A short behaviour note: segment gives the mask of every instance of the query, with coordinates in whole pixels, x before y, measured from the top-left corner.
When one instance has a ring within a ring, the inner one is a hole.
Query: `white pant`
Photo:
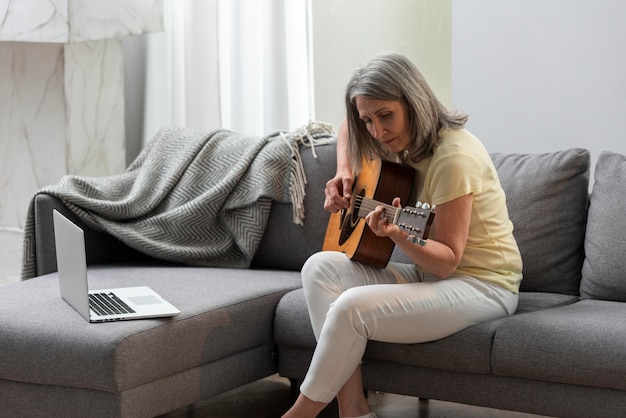
[[[396,343],[418,343],[436,340],[448,336],[480,322],[513,314],[517,307],[518,295],[510,292],[497,285],[484,282],[468,276],[455,276],[442,280],[430,275],[420,275],[412,264],[389,263],[386,269],[379,269],[349,260],[342,252],[320,252],[310,257],[303,267],[302,274],[304,292],[314,333],[318,343],[309,369],[301,388],[303,394],[314,401],[330,403],[361,362],[368,340]]]

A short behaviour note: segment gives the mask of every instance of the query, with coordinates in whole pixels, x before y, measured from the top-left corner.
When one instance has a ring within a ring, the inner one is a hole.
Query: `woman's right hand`
[[[349,208],[354,180],[352,167],[351,167],[348,155],[348,143],[349,139],[347,122],[344,120],[341,125],[339,130],[337,142],[337,169],[335,177],[328,181],[324,190],[325,196],[324,209],[330,212],[336,212],[340,210]]]
[[[327,182],[324,192],[325,194],[324,209],[333,213],[343,209],[347,209],[350,205],[351,194],[354,180],[351,172],[346,172],[342,173],[338,172],[335,177]]]

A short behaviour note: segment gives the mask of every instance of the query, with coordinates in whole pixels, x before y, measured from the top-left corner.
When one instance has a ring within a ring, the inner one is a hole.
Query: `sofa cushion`
[[[305,216],[303,225],[297,225],[292,222],[292,204],[273,203],[268,222],[265,232],[252,262],[252,267],[294,270],[299,271],[308,257],[314,253],[321,250],[329,217],[329,213],[323,209],[325,183],[335,175],[336,167],[336,146],[334,141],[329,144],[316,146],[314,150],[301,146],[300,153],[305,171],[307,182],[305,189],[306,197],[304,202]]]
[[[510,217],[514,225],[514,233],[524,262],[523,277],[520,290],[535,292],[547,292],[577,295],[579,291],[582,264],[584,256],[583,247],[589,187],[590,152],[583,149],[570,149],[546,154],[493,154],[492,158],[507,196],[507,203]]]
[[[476,325],[446,338],[432,342],[417,344],[392,344],[372,341],[368,343],[365,358],[389,361],[416,366],[436,368],[444,370],[478,373],[491,373],[491,351],[492,341],[498,326],[502,320],[494,320]],[[317,343],[311,328],[303,290],[297,289],[286,294],[279,303],[276,312],[274,331],[274,338],[279,347],[287,347],[312,351]],[[577,301],[576,297],[541,293],[524,295],[520,300],[520,310],[527,311],[567,304]]]
[[[419,366],[438,368],[446,370],[459,370],[478,373],[490,373],[490,353],[491,343],[498,321],[491,321],[475,326],[442,340],[419,344],[394,344],[372,341],[368,342],[365,359],[370,358],[380,360],[386,360]],[[284,346],[313,351],[316,345],[316,341],[310,323],[303,290],[299,289],[286,294],[281,300],[277,308],[275,320],[275,340],[282,354],[280,347]]]
[[[494,374],[560,383],[626,390],[626,349],[626,303],[591,300],[584,300],[567,306],[528,313],[514,316],[501,323],[495,334],[492,364]]]
[[[61,299],[55,273],[0,287],[0,348],[0,379],[17,382],[85,388],[116,393],[227,358],[233,355],[264,347],[273,348],[272,331],[275,306],[284,294],[300,286],[299,273],[284,271],[157,266],[102,266],[89,269],[91,288],[107,288],[123,286],[148,285],[181,310],[181,314],[173,318],[90,324]],[[270,374],[276,370],[271,356],[267,356],[267,364],[258,364]]]
[[[579,297],[578,296],[566,295],[557,293],[535,292],[520,292],[519,295],[518,305],[515,314],[532,312],[544,309],[569,305],[578,301]]]
[[[418,367],[424,367],[450,371],[487,374],[491,373],[491,348],[494,335],[502,319],[498,319],[477,324],[445,338],[430,342],[411,344],[399,344],[369,341],[364,357],[364,363],[369,359],[381,360]]]
[[[626,302],[626,263],[624,258],[626,254],[626,243],[624,239],[624,230],[626,230],[626,172],[626,156],[606,151],[601,153],[596,164],[595,177],[589,208],[585,246],[586,257],[582,269],[582,279],[580,290],[582,298],[608,300]]]

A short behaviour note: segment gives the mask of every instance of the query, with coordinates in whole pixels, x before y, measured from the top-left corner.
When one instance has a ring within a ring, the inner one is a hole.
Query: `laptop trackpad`
[[[154,296],[150,295],[146,295],[144,296],[136,296],[128,297],[129,300],[133,303],[137,305],[140,305],[159,304],[163,302],[158,298]]]

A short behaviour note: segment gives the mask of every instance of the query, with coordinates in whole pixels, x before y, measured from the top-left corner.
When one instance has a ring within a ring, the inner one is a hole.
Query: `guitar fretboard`
[[[392,223],[396,223],[397,219],[398,213],[400,209],[388,204],[383,203],[367,197],[357,195],[355,198],[355,207],[358,217],[364,218],[369,213],[376,209],[379,205],[384,207],[384,211],[383,216],[387,222]]]

